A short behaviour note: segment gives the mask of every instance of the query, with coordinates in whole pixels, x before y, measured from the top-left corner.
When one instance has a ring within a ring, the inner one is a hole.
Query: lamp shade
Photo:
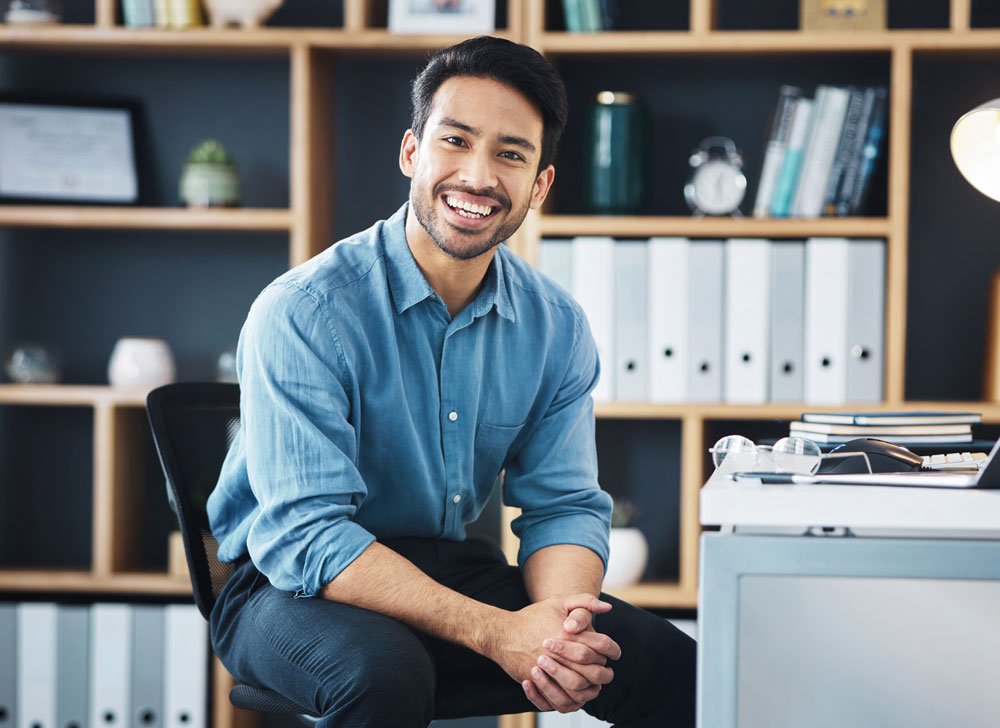
[[[975,108],[963,115],[954,125],[951,135],[951,154],[960,172],[973,187],[993,200],[1000,201],[1000,99],[994,99]]]

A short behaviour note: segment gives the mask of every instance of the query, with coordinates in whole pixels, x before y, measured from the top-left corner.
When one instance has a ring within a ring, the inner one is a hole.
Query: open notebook
[[[899,486],[1000,489],[1000,439],[994,445],[983,467],[964,470],[952,470],[944,471],[924,470],[893,473],[827,474],[804,475],[790,474],[767,474],[759,473],[747,474],[749,479],[758,480],[765,484],[843,484]],[[739,474],[735,474],[738,480],[745,479]]]

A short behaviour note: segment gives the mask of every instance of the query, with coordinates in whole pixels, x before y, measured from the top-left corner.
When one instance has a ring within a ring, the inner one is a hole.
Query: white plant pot
[[[611,528],[610,533],[610,553],[607,570],[603,584],[605,589],[612,587],[631,585],[639,581],[646,567],[648,556],[648,546],[645,536],[638,528]]]
[[[118,340],[114,348],[109,362],[108,375],[110,384],[117,388],[133,388],[150,389],[174,382],[176,377],[174,359],[168,344],[163,339],[126,337]]]

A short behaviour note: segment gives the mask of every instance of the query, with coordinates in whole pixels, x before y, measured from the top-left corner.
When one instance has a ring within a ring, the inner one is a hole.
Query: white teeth
[[[463,215],[467,217],[479,217],[488,216],[493,210],[492,206],[485,205],[476,205],[459,199],[454,197],[448,196],[446,199],[446,203],[461,214],[465,212],[474,213],[471,215]]]

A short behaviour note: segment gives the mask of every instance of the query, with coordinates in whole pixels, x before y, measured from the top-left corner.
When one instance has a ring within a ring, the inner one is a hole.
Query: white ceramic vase
[[[117,388],[137,388],[150,389],[174,382],[176,376],[173,356],[168,343],[164,339],[124,337],[118,340],[114,348],[109,362],[108,375],[110,384]]]
[[[648,545],[645,537],[639,528],[611,528],[610,533],[610,553],[607,570],[603,584],[605,589],[618,586],[624,586],[636,583],[640,580],[646,566],[648,557]]]

